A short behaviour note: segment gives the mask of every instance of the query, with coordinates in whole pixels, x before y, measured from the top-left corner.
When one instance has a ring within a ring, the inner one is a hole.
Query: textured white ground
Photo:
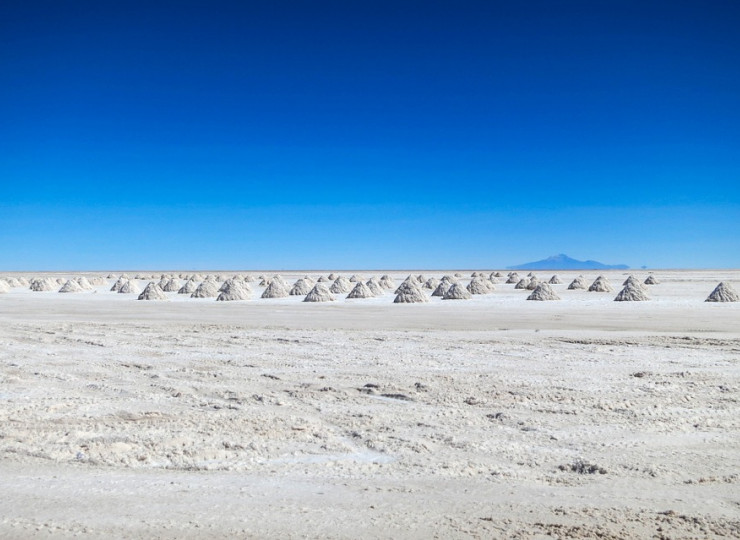
[[[218,302],[168,293],[169,301],[147,302],[108,291],[113,280],[91,292],[65,294],[14,288],[0,299],[0,538],[131,537],[162,538],[445,538],[634,537],[693,538],[740,537],[740,303],[712,304],[703,301],[721,279],[740,286],[740,271],[655,272],[661,283],[649,288],[651,302],[613,302],[627,272],[607,272],[615,290],[612,294],[565,290],[575,272],[561,272],[560,302],[527,302],[527,292],[499,283],[494,293],[469,300],[394,306],[393,296],[308,305],[299,297],[261,301],[259,286],[249,302]],[[290,283],[302,274],[283,274]],[[585,271],[589,283],[598,274]],[[398,284],[406,274],[393,273]]]

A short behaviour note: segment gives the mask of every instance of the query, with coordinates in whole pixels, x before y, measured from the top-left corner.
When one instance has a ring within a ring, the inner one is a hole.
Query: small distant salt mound
[[[179,295],[180,294],[190,294],[194,293],[197,288],[197,283],[192,277],[177,291]]]
[[[64,285],[59,289],[58,293],[72,293],[83,292],[83,287],[79,283],[79,282],[71,279],[66,281]]]
[[[304,278],[300,278],[294,283],[293,287],[289,290],[289,295],[294,296],[303,296],[307,295],[310,291],[312,287],[308,281]]]
[[[90,282],[85,276],[80,276],[82,277],[79,277],[75,280],[80,287],[81,288],[87,291],[90,291],[94,289],[94,288]]]
[[[168,280],[162,288],[161,286],[162,292],[178,292],[181,287],[178,279],[173,277]]]
[[[0,279],[0,293],[6,293],[10,292],[11,288],[11,287],[7,281],[5,280]]]
[[[25,287],[29,287],[29,282],[22,278],[10,277],[8,278],[4,278],[10,288]]]
[[[534,273],[533,272],[529,272],[527,275],[527,277],[532,278],[532,277],[536,277]]]
[[[204,280],[204,276],[198,273],[196,273],[192,275],[190,279],[191,279],[194,281],[199,282]]]
[[[347,278],[343,277],[344,276],[340,276],[335,279],[334,283],[330,286],[330,292],[337,294],[341,294],[346,293],[350,291],[352,286],[351,285]]]
[[[494,290],[494,286],[489,281],[479,277],[476,277],[470,281],[471,282],[467,285],[467,289],[471,294],[480,295],[489,294]]]
[[[138,300],[166,300],[167,297],[157,283],[150,282],[146,287],[142,293],[138,296]]]
[[[137,294],[141,292],[135,280],[126,280],[121,286],[118,291],[118,293],[123,294]]]
[[[549,284],[543,282],[538,284],[531,294],[527,298],[527,300],[538,301],[549,301],[560,300],[560,298],[555,292]]]
[[[534,290],[541,283],[536,276],[533,276],[529,281],[527,284],[526,289],[529,290]]]
[[[419,287],[418,283],[414,283],[415,280],[406,280],[396,291],[396,296],[393,303],[417,303],[428,302],[427,298]]]
[[[168,277],[163,275],[159,280],[157,284],[158,287],[163,291],[168,284],[170,280]],[[178,288],[179,290],[179,286],[178,284]]]
[[[645,279],[644,284],[647,285],[655,285],[661,283],[651,274]]]
[[[303,301],[306,302],[321,302],[334,301],[335,299],[325,284],[319,281],[311,290],[306,296]]]
[[[261,278],[259,285],[261,287],[268,287],[272,280],[267,278]]]
[[[515,272],[509,274],[507,279],[505,283],[508,284],[517,284],[521,280],[520,279],[519,275]]]
[[[253,275],[249,275],[249,274],[245,276],[244,281],[248,283],[251,283],[256,281],[255,277]]]
[[[113,274],[108,274],[107,277],[107,279],[116,279],[115,275]]]
[[[308,284],[312,287],[316,283],[314,279],[308,275],[305,275],[302,279]]]
[[[557,274],[554,274],[550,279],[548,283],[551,284],[560,284],[563,282]]]
[[[391,290],[395,288],[395,284],[394,280],[388,275],[386,274],[382,276],[381,275],[380,282],[381,285],[384,289]]]
[[[467,288],[463,287],[460,283],[453,283],[447,290],[442,297],[443,300],[452,300],[471,299],[472,295]],[[478,294],[486,294],[484,293],[475,293]],[[472,283],[476,280],[474,279],[471,283]]]
[[[219,293],[219,284],[213,279],[204,279],[198,286],[195,290],[191,295],[191,298],[210,298],[217,297]]]
[[[21,276],[16,279],[16,281],[20,283],[20,286],[24,287],[28,287],[30,284],[30,283],[26,278]]]
[[[57,285],[63,285],[66,281],[66,280],[60,277],[54,280]]]
[[[493,277],[499,278],[503,277],[503,274],[501,272],[497,271],[491,275],[495,276]]]
[[[473,271],[475,272],[472,272],[470,277],[473,278],[475,278],[481,276],[483,275],[477,271]]]
[[[423,285],[423,288],[427,289],[432,290],[432,291],[436,289],[440,282],[441,281],[433,277],[429,277]]]
[[[576,278],[569,284],[568,289],[571,290],[581,289],[585,289],[587,288],[587,284],[584,277],[583,276],[579,276]]]
[[[638,281],[637,286],[632,283],[627,283],[614,299],[616,301],[646,301],[650,299]]]
[[[447,292],[451,287],[453,283],[445,280],[441,280],[439,284],[432,293],[432,297],[444,297]]]
[[[710,295],[707,297],[706,302],[736,302],[740,301],[740,296],[729,283],[720,282]]]
[[[31,280],[29,287],[31,291],[40,292],[51,291],[56,289],[58,284],[50,278],[35,278]]]
[[[449,285],[450,285],[459,281],[453,276],[448,275],[444,275],[441,279],[440,282],[445,282]]]
[[[494,284],[500,283],[499,282],[499,278],[492,273],[488,276],[488,281],[489,281]]]
[[[454,274],[454,277],[459,278],[463,278],[464,276],[460,273],[459,272]]]
[[[270,299],[281,298],[289,296],[288,290],[279,279],[273,279],[261,296],[261,298],[266,299]]]
[[[106,285],[106,282],[104,278],[100,276],[91,276],[89,280],[88,280],[91,285],[93,286],[97,286]]]
[[[141,273],[137,273],[134,277],[133,279],[138,280],[148,279],[148,276],[142,275]]]
[[[612,287],[605,276],[602,275],[597,277],[588,289],[589,292],[612,292],[613,288]]]
[[[317,279],[317,283],[324,283],[332,281],[327,277],[322,275]]]
[[[246,300],[250,298],[250,292],[246,287],[246,283],[241,280],[231,278],[225,281],[223,285],[220,288],[220,293],[215,300],[220,301],[233,301]]]
[[[526,289],[529,284],[530,280],[526,278],[521,278],[516,284],[514,288],[522,290],[522,289]]]
[[[383,288],[381,284],[375,277],[371,277],[366,283],[367,286],[373,294],[375,296],[382,296],[384,293]]]
[[[371,298],[375,296],[370,289],[361,281],[359,281],[346,297],[348,299],[358,299]]]
[[[361,281],[364,282],[364,277],[363,277],[360,275],[352,275],[349,279],[350,282],[354,283],[361,282]]]
[[[328,278],[330,281],[334,281],[340,276],[334,273],[330,273],[328,277]]]
[[[644,288],[642,283],[633,275],[629,275],[627,279],[623,282],[622,286],[626,286],[629,284],[633,285],[635,287],[640,288]]]
[[[118,292],[121,287],[128,279],[122,276],[118,278],[109,291]]]

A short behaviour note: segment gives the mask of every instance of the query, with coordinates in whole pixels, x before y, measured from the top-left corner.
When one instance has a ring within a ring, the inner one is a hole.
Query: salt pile
[[[274,278],[267,287],[261,296],[261,298],[266,299],[270,299],[281,298],[289,296],[288,290],[284,285],[280,279]]]
[[[357,299],[370,298],[374,297],[372,291],[361,281],[359,281],[346,297],[348,299]]]
[[[523,289],[527,289],[530,280],[527,278],[523,278],[517,282],[514,288],[517,289],[521,290]]]
[[[220,288],[220,293],[216,299],[218,301],[231,301],[246,300],[250,298],[250,291],[247,287],[246,283],[240,280],[237,280],[232,278],[224,282],[224,283]]]
[[[330,281],[334,281],[339,277],[338,275],[334,273],[330,273],[328,276],[328,278]]]
[[[588,289],[589,292],[612,292],[613,290],[606,277],[600,274],[595,280]]]
[[[440,282],[439,280],[433,277],[429,277],[423,285],[423,288],[427,289],[432,290],[432,291],[436,289]]]
[[[540,282],[536,276],[532,276],[528,283],[527,282],[526,289],[529,290],[534,290],[540,283]]]
[[[406,281],[397,289],[394,303],[417,303],[428,302],[427,298],[414,280],[411,279]]]
[[[447,292],[451,287],[452,283],[446,280],[442,280],[432,293],[432,297],[444,297]]]
[[[308,294],[312,288],[309,282],[304,278],[300,278],[294,283],[293,287],[289,290],[289,295],[294,296],[304,296]]]
[[[179,281],[173,277],[165,282],[165,286],[161,287],[162,291],[167,292],[178,292],[181,287]]]
[[[83,287],[76,281],[71,279],[66,281],[64,285],[59,289],[58,293],[70,293],[83,292]]]
[[[632,286],[637,288],[644,289],[644,288],[643,284],[633,275],[631,275],[623,282],[623,286],[632,285]]]
[[[190,294],[194,293],[197,288],[197,283],[192,277],[177,291],[179,295],[180,294]]]
[[[31,284],[30,283],[26,278],[21,276],[14,280],[17,281],[20,285],[20,286],[27,287]],[[12,283],[11,282],[11,286],[17,286],[19,285],[12,285]]]
[[[557,295],[549,284],[543,282],[536,286],[532,293],[527,297],[527,300],[538,301],[549,301],[560,300],[560,297]]]
[[[471,299],[472,295],[469,290],[458,283],[453,283],[447,290],[442,297],[443,300],[448,300]],[[486,294],[484,293],[474,293],[477,294]],[[471,281],[471,285],[472,284],[475,280]]]
[[[351,284],[344,276],[340,276],[335,279],[334,283],[330,286],[330,292],[337,294],[341,294],[349,292],[351,289]]]
[[[138,286],[134,280],[126,280],[120,287],[117,292],[123,294],[137,294],[141,291]]]
[[[335,299],[325,284],[319,281],[306,296],[303,301],[306,302],[321,302],[334,301]]]
[[[360,282],[364,282],[364,278],[360,275],[352,275],[349,279],[350,282],[355,283]]]
[[[556,274],[552,276],[549,281],[549,284],[560,284],[563,282],[562,281],[558,275]]]
[[[21,278],[9,277],[10,278],[5,278],[6,283],[8,284],[10,288],[23,287],[27,287],[30,285],[29,284],[26,280]]]
[[[219,286],[215,279],[206,279],[199,284],[195,291],[191,294],[191,298],[210,298],[217,297],[219,293]]]
[[[394,280],[388,275],[386,274],[382,276],[381,275],[380,282],[381,286],[385,289],[391,290],[395,288],[395,284]]]
[[[366,283],[367,286],[373,294],[375,296],[382,296],[384,293],[383,287],[377,279],[372,276]]]
[[[11,288],[8,282],[4,280],[0,280],[0,293],[6,293],[10,292]]]
[[[740,296],[729,283],[720,282],[717,286],[707,298],[705,302],[736,302],[740,301]]]
[[[494,290],[494,286],[487,280],[479,277],[475,277],[477,278],[472,279],[468,285],[467,289],[471,294],[480,295],[489,294]]]
[[[166,300],[167,298],[165,294],[159,286],[159,285],[151,281],[146,287],[142,293],[138,296],[138,300]]]
[[[568,289],[571,290],[581,289],[585,289],[587,288],[587,284],[583,275],[577,277],[569,284]]]
[[[645,301],[649,300],[649,298],[640,284],[636,285],[630,282],[625,285],[623,289],[618,293],[614,300],[617,301]]]
[[[655,276],[651,274],[645,279],[644,284],[649,285],[655,285],[661,283],[654,277]]]
[[[330,280],[325,276],[321,275],[317,280],[317,283],[324,283],[332,281]]]
[[[29,286],[30,290],[37,292],[51,291],[56,289],[58,284],[50,278],[35,278],[31,280],[31,281]]]

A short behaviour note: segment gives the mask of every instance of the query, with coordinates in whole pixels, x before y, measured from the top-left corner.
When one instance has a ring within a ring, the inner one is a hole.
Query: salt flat
[[[611,294],[566,290],[578,272],[560,272],[563,284],[553,286],[561,301],[526,302],[529,292],[499,282],[492,293],[463,300],[394,305],[392,291],[379,298],[309,304],[298,297],[259,299],[263,287],[253,286],[252,301],[222,302],[167,293],[168,301],[137,301],[135,296],[109,292],[113,279],[89,292],[64,294],[16,288],[0,296],[0,536],[9,537],[213,537],[446,538],[479,537],[656,537],[683,538],[740,536],[740,303],[712,304],[703,301],[720,280],[740,285],[740,271],[655,271],[661,284],[648,287],[649,302],[613,302],[627,271],[605,272],[615,289]],[[449,272],[413,271],[435,278]],[[289,283],[306,273],[283,273]],[[397,285],[409,273],[393,273]],[[583,272],[590,282],[598,272]]]

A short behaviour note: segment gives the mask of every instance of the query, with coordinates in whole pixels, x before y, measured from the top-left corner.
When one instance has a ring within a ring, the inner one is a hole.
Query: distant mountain
[[[624,264],[612,265],[604,264],[594,260],[581,261],[571,258],[564,254],[558,254],[543,260],[507,267],[510,270],[616,270],[627,269],[630,267]]]

